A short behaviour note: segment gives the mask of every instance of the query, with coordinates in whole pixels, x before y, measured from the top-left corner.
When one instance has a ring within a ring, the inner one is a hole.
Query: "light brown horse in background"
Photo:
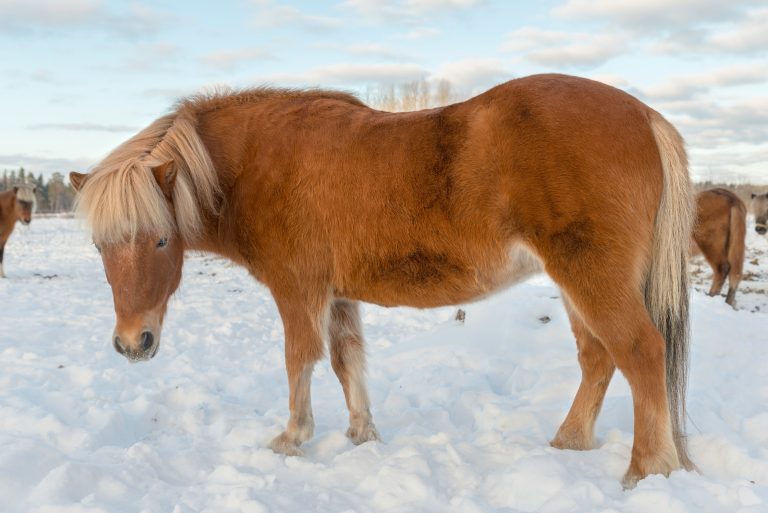
[[[722,188],[716,188],[700,192],[696,195],[697,213],[697,220],[693,234],[694,246],[692,250],[699,249],[713,270],[713,281],[708,294],[713,297],[720,293],[726,278],[728,278],[729,284],[726,302],[735,308],[735,294],[742,277],[745,249],[747,207],[735,193]]]
[[[17,221],[27,226],[31,221],[32,216],[36,203],[35,194],[36,188],[29,185],[24,184],[18,185],[7,191],[0,192],[0,278],[5,278],[3,263],[4,249],[6,243],[14,229]]]
[[[768,192],[760,194],[753,193],[751,194],[750,211],[755,218],[755,229],[758,234],[764,235],[768,230]]]
[[[355,444],[377,439],[364,378],[365,360],[358,301],[426,308],[478,300],[543,269],[560,285],[577,342],[583,380],[569,413],[551,444],[558,448],[589,449],[594,446],[594,423],[616,366],[624,373],[632,389],[635,428],[631,462],[623,482],[629,487],[646,475],[690,467],[684,435],[688,327],[687,254],[694,207],[682,140],[676,130],[656,112],[624,92],[597,82],[563,75],[541,75],[509,81],[465,102],[419,112],[391,113],[371,109],[352,96],[336,92],[259,89],[197,96],[181,101],[175,109],[117,148],[88,175],[71,173],[71,182],[79,192],[79,210],[89,219],[113,292],[117,321],[112,341],[116,350],[132,360],[147,360],[157,353],[167,301],[180,282],[185,250],[213,251],[243,265],[272,292],[284,324],[290,415],[285,431],[270,443],[275,452],[297,455],[314,430],[309,390],[313,367],[328,341],[332,366],[341,383],[350,413],[348,436]]]

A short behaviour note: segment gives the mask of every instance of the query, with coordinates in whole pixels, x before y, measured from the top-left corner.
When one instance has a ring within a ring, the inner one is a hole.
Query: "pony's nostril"
[[[115,336],[113,342],[114,347],[117,352],[124,355],[125,353],[125,349],[123,345],[119,336]]]
[[[154,342],[154,338],[152,333],[148,331],[144,331],[142,334],[141,346],[144,352],[149,351],[152,347]]]

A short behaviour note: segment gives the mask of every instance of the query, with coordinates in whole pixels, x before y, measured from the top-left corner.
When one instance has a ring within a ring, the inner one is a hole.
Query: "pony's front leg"
[[[321,308],[316,302],[313,308],[308,306],[306,302],[287,300],[276,295],[276,299],[284,325],[286,367],[289,385],[289,401],[290,417],[285,430],[271,441],[270,448],[277,453],[296,456],[304,455],[299,446],[313,436],[314,422],[311,406],[310,388],[312,372],[315,362],[323,356],[323,336],[327,315],[327,302],[321,302]]]

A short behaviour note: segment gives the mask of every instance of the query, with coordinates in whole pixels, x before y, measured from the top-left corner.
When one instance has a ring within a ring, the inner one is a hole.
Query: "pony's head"
[[[14,195],[14,210],[16,219],[25,225],[29,225],[36,205],[36,198],[35,194],[36,190],[35,186],[23,185],[18,185],[13,187]]]
[[[759,194],[751,193],[751,200],[750,209],[755,218],[756,223],[755,228],[756,232],[762,235],[766,234],[768,231],[768,193]]]
[[[179,286],[182,273],[184,243],[178,232],[173,214],[173,190],[176,175],[172,161],[150,168],[151,177],[162,191],[161,196],[148,187],[151,183],[134,184],[131,192],[140,194],[144,201],[124,195],[120,206],[108,204],[119,198],[110,198],[110,191],[102,190],[97,205],[87,205],[88,210],[95,209],[104,217],[134,201],[135,228],[126,233],[108,233],[106,223],[94,222],[93,241],[101,256],[107,280],[112,287],[116,321],[111,343],[118,352],[133,361],[147,360],[155,356],[159,348],[161,330],[169,299]],[[88,185],[107,187],[111,184],[91,184],[90,176],[74,172],[69,175],[73,187],[81,193],[80,204],[90,198]],[[143,173],[135,168],[130,172],[135,179]],[[140,192],[142,186],[150,190]]]
[[[132,361],[147,360],[155,356],[159,348],[161,331],[169,299],[180,285],[184,250],[202,234],[204,211],[214,211],[218,193],[218,182],[207,152],[191,123],[171,117],[162,118],[115,150],[89,174],[70,172],[70,182],[78,193],[77,210],[87,219],[92,231],[93,242],[101,255],[107,279],[112,288],[116,320],[111,342],[116,350]]]

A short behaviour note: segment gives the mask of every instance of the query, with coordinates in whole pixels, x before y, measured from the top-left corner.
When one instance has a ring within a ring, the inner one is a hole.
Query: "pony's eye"
[[[161,248],[166,246],[168,242],[168,240],[165,236],[164,238],[162,238],[158,241],[157,246],[159,248]]]

